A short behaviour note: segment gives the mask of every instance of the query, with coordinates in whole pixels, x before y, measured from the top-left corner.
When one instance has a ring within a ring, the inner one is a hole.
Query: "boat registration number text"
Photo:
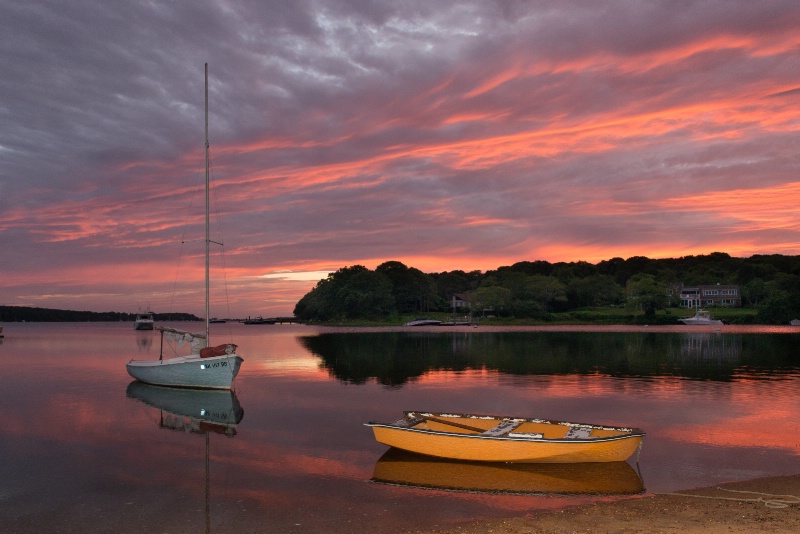
[[[224,362],[216,362],[208,364],[201,364],[200,369],[205,369],[223,367],[227,366],[227,362],[223,361]]]

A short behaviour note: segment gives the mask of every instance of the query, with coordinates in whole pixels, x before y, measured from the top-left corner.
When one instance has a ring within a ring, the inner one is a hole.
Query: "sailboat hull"
[[[128,373],[134,378],[142,382],[155,385],[215,389],[229,389],[244,359],[234,353],[221,356],[202,358],[197,354],[161,360],[131,360],[126,365]]]

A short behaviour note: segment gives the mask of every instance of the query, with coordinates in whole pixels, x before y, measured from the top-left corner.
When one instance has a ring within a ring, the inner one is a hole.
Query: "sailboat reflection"
[[[371,481],[383,483],[441,490],[486,493],[499,493],[551,495],[630,495],[644,493],[643,481],[637,471],[627,462],[557,464],[523,464],[468,462],[431,457],[391,448],[377,461]]]
[[[133,380],[128,386],[126,393],[128,397],[136,399],[161,410],[160,427],[200,434],[218,433],[233,437],[236,433],[236,427],[243,417],[243,411],[233,390],[220,390],[177,388],[152,385]]]
[[[210,448],[209,437],[213,432],[231,438],[236,435],[236,427],[243,417],[243,410],[235,393],[231,390],[222,390],[174,388],[152,385],[134,381],[128,385],[126,393],[129,398],[135,399],[160,410],[159,428],[205,435],[205,516],[206,524],[205,533],[210,534]]]

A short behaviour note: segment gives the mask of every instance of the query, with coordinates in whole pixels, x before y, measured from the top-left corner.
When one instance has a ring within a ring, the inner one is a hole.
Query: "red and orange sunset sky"
[[[215,239],[225,241],[224,258],[215,259],[215,287],[226,281],[225,303],[212,305],[214,316],[289,315],[298,299],[330,271],[357,263],[372,268],[389,259],[429,272],[490,269],[526,260],[597,262],[615,257],[673,257],[718,251],[745,257],[755,254],[800,254],[800,4],[796,1],[709,0],[575,1],[181,1],[158,3],[37,0],[30,2],[0,0],[0,244],[0,304],[97,311],[185,311],[202,314],[202,268],[203,64],[208,62]]]

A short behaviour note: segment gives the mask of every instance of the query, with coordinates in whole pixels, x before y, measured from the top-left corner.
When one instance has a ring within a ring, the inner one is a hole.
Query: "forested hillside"
[[[460,295],[466,300],[471,314],[490,310],[494,316],[544,318],[553,313],[602,306],[635,308],[652,315],[656,310],[677,306],[680,288],[684,286],[718,284],[735,284],[739,286],[743,306],[758,308],[758,322],[769,324],[784,324],[792,318],[800,317],[800,256],[758,255],[747,258],[736,258],[724,253],[716,252],[711,254],[670,259],[650,259],[645,257],[615,258],[594,264],[586,262],[568,262],[524,261],[485,272],[460,270],[438,273],[426,273],[397,261],[388,261],[371,270],[359,265],[341,268],[321,281],[295,305],[294,314],[302,321],[320,321],[388,318],[401,315],[450,310],[452,295]]]

